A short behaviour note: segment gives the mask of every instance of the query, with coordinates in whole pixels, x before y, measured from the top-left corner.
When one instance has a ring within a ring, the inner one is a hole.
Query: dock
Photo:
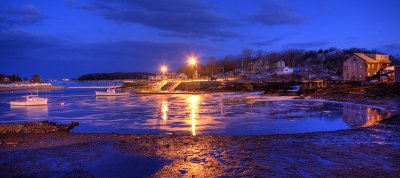
[[[205,94],[205,92],[199,92],[183,91],[160,91],[148,92],[145,91],[141,92],[136,92],[136,94],[149,94],[164,95],[179,94]]]

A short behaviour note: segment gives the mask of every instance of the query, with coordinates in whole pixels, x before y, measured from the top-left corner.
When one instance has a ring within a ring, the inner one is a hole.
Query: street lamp
[[[189,64],[193,66],[196,65],[197,61],[195,57],[190,57],[189,60]]]
[[[163,81],[165,78],[165,74],[167,70],[167,66],[163,65],[163,67],[162,65],[160,69],[163,75]]]
[[[197,63],[197,59],[196,58],[192,56],[192,57],[189,58],[189,64],[192,65],[193,68],[194,66],[195,70],[195,74],[194,72],[193,78],[193,80],[196,75],[197,77],[197,69],[196,67],[195,69]]]

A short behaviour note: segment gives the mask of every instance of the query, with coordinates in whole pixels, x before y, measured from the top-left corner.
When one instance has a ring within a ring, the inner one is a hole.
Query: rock
[[[70,125],[66,128],[66,131],[68,131],[72,129],[76,126],[79,126],[79,122],[76,122],[72,121]]]
[[[5,141],[5,144],[10,145],[15,145],[19,143],[15,141],[14,141]]]
[[[400,125],[400,115],[394,115],[390,117],[382,120],[378,122],[381,124],[390,125]]]
[[[67,131],[67,132],[76,126],[80,125],[79,124],[78,122],[73,122],[72,121],[70,125],[57,124],[53,122],[43,121],[39,121],[41,122],[20,123],[8,124],[0,124],[0,133],[4,134],[11,133],[46,133],[50,132]]]
[[[303,99],[307,98],[303,95],[301,95],[297,97],[292,98],[295,99]]]

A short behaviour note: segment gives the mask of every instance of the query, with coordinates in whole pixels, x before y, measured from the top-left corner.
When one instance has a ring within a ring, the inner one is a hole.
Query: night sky
[[[181,0],[93,0],[83,1],[69,0],[65,1],[59,0],[0,0],[0,73],[10,74],[15,73],[28,78],[37,72],[45,78],[63,78],[76,77],[82,74],[97,72],[133,71],[156,72],[161,64],[168,64],[173,70],[185,63],[185,57],[195,54],[204,62],[211,56],[220,58],[228,54],[238,54],[244,48],[260,49],[268,51],[277,51],[291,48],[316,49],[333,47],[342,48],[354,47],[376,49],[395,56],[400,55],[400,0],[362,0],[358,1],[338,0],[327,1],[321,0],[265,1],[233,0],[215,0],[203,1]]]

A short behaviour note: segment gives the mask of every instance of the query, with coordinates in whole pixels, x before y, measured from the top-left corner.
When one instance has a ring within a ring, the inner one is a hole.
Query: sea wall
[[[178,90],[203,90],[212,88],[217,87],[222,83],[218,81],[194,81],[192,82],[183,82],[175,89]]]

